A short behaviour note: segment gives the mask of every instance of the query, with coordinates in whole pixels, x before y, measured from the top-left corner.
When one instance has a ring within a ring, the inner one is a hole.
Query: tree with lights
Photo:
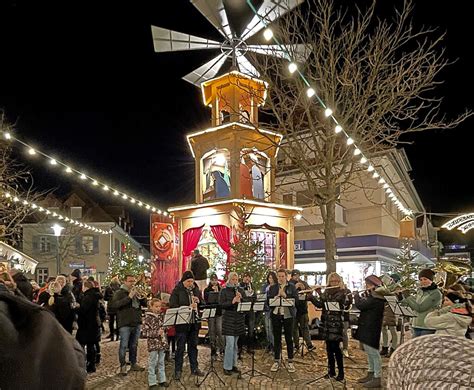
[[[439,75],[450,62],[444,57],[444,49],[440,48],[445,34],[435,35],[435,30],[423,27],[417,30],[412,26],[413,1],[407,0],[394,12],[392,20],[377,15],[375,1],[369,2],[366,7],[348,3],[337,7],[334,0],[309,0],[272,24],[271,33],[267,30],[264,36],[273,42],[300,43],[304,45],[288,45],[283,49],[276,44],[263,55],[247,53],[261,78],[268,83],[268,98],[261,108],[269,119],[260,127],[281,133],[285,138],[281,148],[282,161],[279,165],[280,170],[297,172],[291,176],[292,182],[305,183],[308,204],[319,208],[322,216],[327,272],[336,272],[336,204],[341,200],[351,200],[351,192],[361,187],[370,201],[382,207],[386,202],[386,195],[404,213],[410,214],[405,205],[397,198],[398,192],[392,178],[384,176],[384,169],[393,151],[409,134],[434,129],[452,129],[471,115],[470,111],[448,120],[440,109],[442,99],[433,95],[433,91],[441,82]],[[281,52],[285,53],[283,62]]]
[[[132,246],[130,241],[126,241],[123,245],[121,253],[113,252],[110,257],[105,281],[107,285],[113,277],[118,276],[119,280],[123,282],[125,275],[134,275],[138,280],[143,277],[145,272],[149,271],[148,265],[144,260],[140,261],[136,250]]]
[[[410,289],[416,288],[417,280],[418,280],[417,276],[421,268],[421,267],[413,262],[415,258],[411,249],[412,246],[409,238],[401,238],[400,241],[401,245],[399,254],[397,255],[397,259],[400,263],[394,267],[394,271],[399,274],[401,278],[398,284],[403,288]]]

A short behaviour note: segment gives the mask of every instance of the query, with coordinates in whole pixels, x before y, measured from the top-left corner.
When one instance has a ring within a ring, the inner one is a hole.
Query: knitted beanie
[[[185,271],[182,276],[181,281],[182,282],[183,282],[189,279],[194,279],[194,275],[193,272],[188,270],[189,271]]]
[[[424,277],[433,281],[435,273],[433,270],[427,268],[422,270],[421,270],[418,275],[418,278]]]

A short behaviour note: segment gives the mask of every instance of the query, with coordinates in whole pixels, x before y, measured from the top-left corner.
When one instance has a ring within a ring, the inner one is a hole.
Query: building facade
[[[374,272],[378,275],[390,271],[397,262],[397,257],[400,253],[400,221],[404,216],[388,197],[384,189],[375,185],[373,180],[365,172],[361,172],[355,184],[348,183],[340,192],[336,210],[336,222],[337,272],[342,275],[349,288],[353,289],[362,288],[364,277]],[[277,174],[278,194],[280,201],[304,208],[301,219],[295,222],[295,267],[302,271],[318,273],[326,271],[323,229],[323,221],[318,207],[312,203],[304,181],[297,172],[286,171]],[[416,218],[416,238],[410,241],[415,261],[421,263],[432,263],[437,255],[429,248],[437,243],[437,234],[431,223],[424,215],[424,207],[409,176],[411,168],[404,150],[395,149],[373,159],[392,188],[397,190],[397,197],[420,217]],[[324,283],[325,275],[315,275],[308,281],[314,283]]]
[[[38,261],[35,274],[36,278],[39,283],[45,282],[49,276],[55,276],[59,274],[69,274],[75,269],[80,269],[84,274],[94,276],[99,280],[103,280],[107,270],[110,256],[114,253],[118,254],[124,251],[126,242],[130,242],[137,253],[147,259],[149,255],[142,245],[130,236],[130,231],[133,225],[129,215],[123,207],[113,206],[100,206],[83,191],[76,189],[63,200],[49,194],[40,206],[51,211],[47,219],[22,224],[23,232],[22,250]],[[110,233],[102,234],[60,221],[54,217],[54,213],[86,223],[91,226]],[[53,228],[54,224],[62,227],[60,235],[56,236]]]

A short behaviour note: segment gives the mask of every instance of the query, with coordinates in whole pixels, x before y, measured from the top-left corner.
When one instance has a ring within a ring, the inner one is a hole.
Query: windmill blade
[[[228,21],[227,15],[223,4],[223,0],[191,0],[191,2],[203,15],[224,37],[228,39],[232,39],[232,33]]]
[[[304,62],[308,57],[311,51],[311,46],[306,44],[286,44],[281,46],[277,45],[248,45],[247,48],[250,51],[261,54],[268,55],[283,58],[288,58],[288,53],[292,58],[298,62]]]
[[[179,32],[159,27],[152,26],[152,33],[154,48],[155,52],[166,52],[181,51],[203,49],[220,49],[221,43],[219,42]]]
[[[214,78],[232,51],[228,51],[220,54],[198,68],[183,77],[183,79],[199,87],[201,83],[207,80]]]
[[[261,75],[260,74],[247,58],[239,52],[237,52],[236,60],[239,68],[240,72],[248,75],[252,77],[258,77]]]
[[[257,12],[258,15],[255,15],[247,26],[242,34],[241,39],[246,40],[258,32],[266,26],[261,22],[261,17],[265,20],[267,24],[269,24],[292,9],[304,2],[304,0],[264,0],[262,4],[259,8]]]

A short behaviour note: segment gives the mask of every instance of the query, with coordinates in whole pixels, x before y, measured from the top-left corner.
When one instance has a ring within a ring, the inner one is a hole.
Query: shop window
[[[257,253],[259,256],[263,256],[266,265],[272,268],[275,268],[276,252],[276,232],[260,231],[251,231],[251,238],[252,242],[257,242],[261,244]]]
[[[230,195],[230,191],[231,181],[229,165],[229,152],[224,149],[217,150],[206,156],[203,160],[203,175],[202,179],[203,187],[203,201],[221,198],[228,198]]]

